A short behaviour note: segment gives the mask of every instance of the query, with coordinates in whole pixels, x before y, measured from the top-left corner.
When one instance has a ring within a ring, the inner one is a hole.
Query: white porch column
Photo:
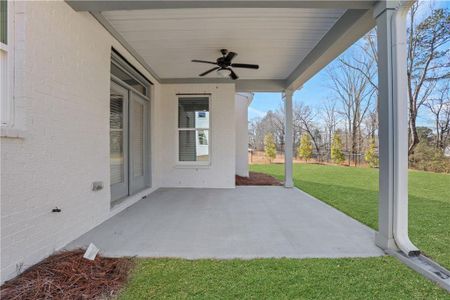
[[[284,140],[285,144],[284,148],[285,156],[285,187],[289,188],[293,188],[293,105],[292,101],[293,91],[291,90],[285,90],[283,95],[285,108],[285,136]]]
[[[249,177],[248,146],[249,146],[248,129],[248,108],[253,98],[253,93],[237,93],[235,96],[236,137],[236,150],[235,148],[236,156],[236,175],[244,177]]]
[[[379,230],[376,237],[376,244],[384,249],[394,249],[399,248],[407,255],[417,254],[418,250],[410,241],[408,237],[408,102],[406,68],[407,64],[406,57],[406,15],[412,2],[388,1],[379,2],[374,12],[377,23],[378,37],[378,67],[379,103],[379,150],[380,162],[379,185]]]

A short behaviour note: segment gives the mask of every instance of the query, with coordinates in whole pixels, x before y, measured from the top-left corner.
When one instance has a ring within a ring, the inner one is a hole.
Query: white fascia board
[[[348,10],[336,23],[297,67],[288,77],[286,81],[287,88],[293,90],[297,89],[342,53],[365,34],[375,27],[375,21],[373,17],[372,9],[367,10]]]
[[[247,79],[241,80],[236,80],[236,91],[239,92],[281,92],[286,89],[286,84],[285,80],[275,80],[257,79],[253,80]]]
[[[230,79],[218,78],[166,78],[160,80],[160,84],[221,84],[226,83],[231,84],[235,84],[236,92],[282,92],[285,88],[285,80],[256,79],[239,79],[234,81]]]
[[[262,1],[258,0],[236,1],[222,1],[218,0],[212,1],[181,1],[171,0],[123,1],[112,1],[70,0],[65,1],[76,11],[83,11],[96,12],[120,10],[164,9],[179,9],[224,8],[298,8],[331,9],[335,8],[352,9],[368,9],[372,7],[376,1],[370,0],[343,1],[337,0],[308,0],[271,1],[267,0]]]

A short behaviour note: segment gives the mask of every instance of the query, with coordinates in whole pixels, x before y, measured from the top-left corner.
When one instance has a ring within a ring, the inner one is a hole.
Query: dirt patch
[[[130,258],[107,258],[99,256],[93,261],[88,260],[83,258],[84,250],[78,250],[61,252],[51,256],[27,270],[23,273],[15,278],[5,283],[1,286],[0,297],[2,300],[13,299],[34,299],[108,299],[114,297],[127,280],[129,272],[134,264]]]
[[[282,183],[272,176],[262,173],[254,172],[250,172],[248,177],[243,177],[236,175],[236,185],[239,186],[253,185],[262,186],[266,185],[267,186],[280,186],[283,184]]]

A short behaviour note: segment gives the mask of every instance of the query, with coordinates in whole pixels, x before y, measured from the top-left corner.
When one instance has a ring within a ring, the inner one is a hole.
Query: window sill
[[[22,129],[17,128],[5,127],[1,127],[1,138],[23,139],[26,137],[26,131]]]

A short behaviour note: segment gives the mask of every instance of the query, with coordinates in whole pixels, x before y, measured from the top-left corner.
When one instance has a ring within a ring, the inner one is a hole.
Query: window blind
[[[124,157],[123,140],[124,136],[123,127],[123,99],[122,95],[113,94],[113,91],[111,91],[110,102],[110,161],[111,185],[118,183],[123,182],[124,178],[123,170],[124,168]]]

